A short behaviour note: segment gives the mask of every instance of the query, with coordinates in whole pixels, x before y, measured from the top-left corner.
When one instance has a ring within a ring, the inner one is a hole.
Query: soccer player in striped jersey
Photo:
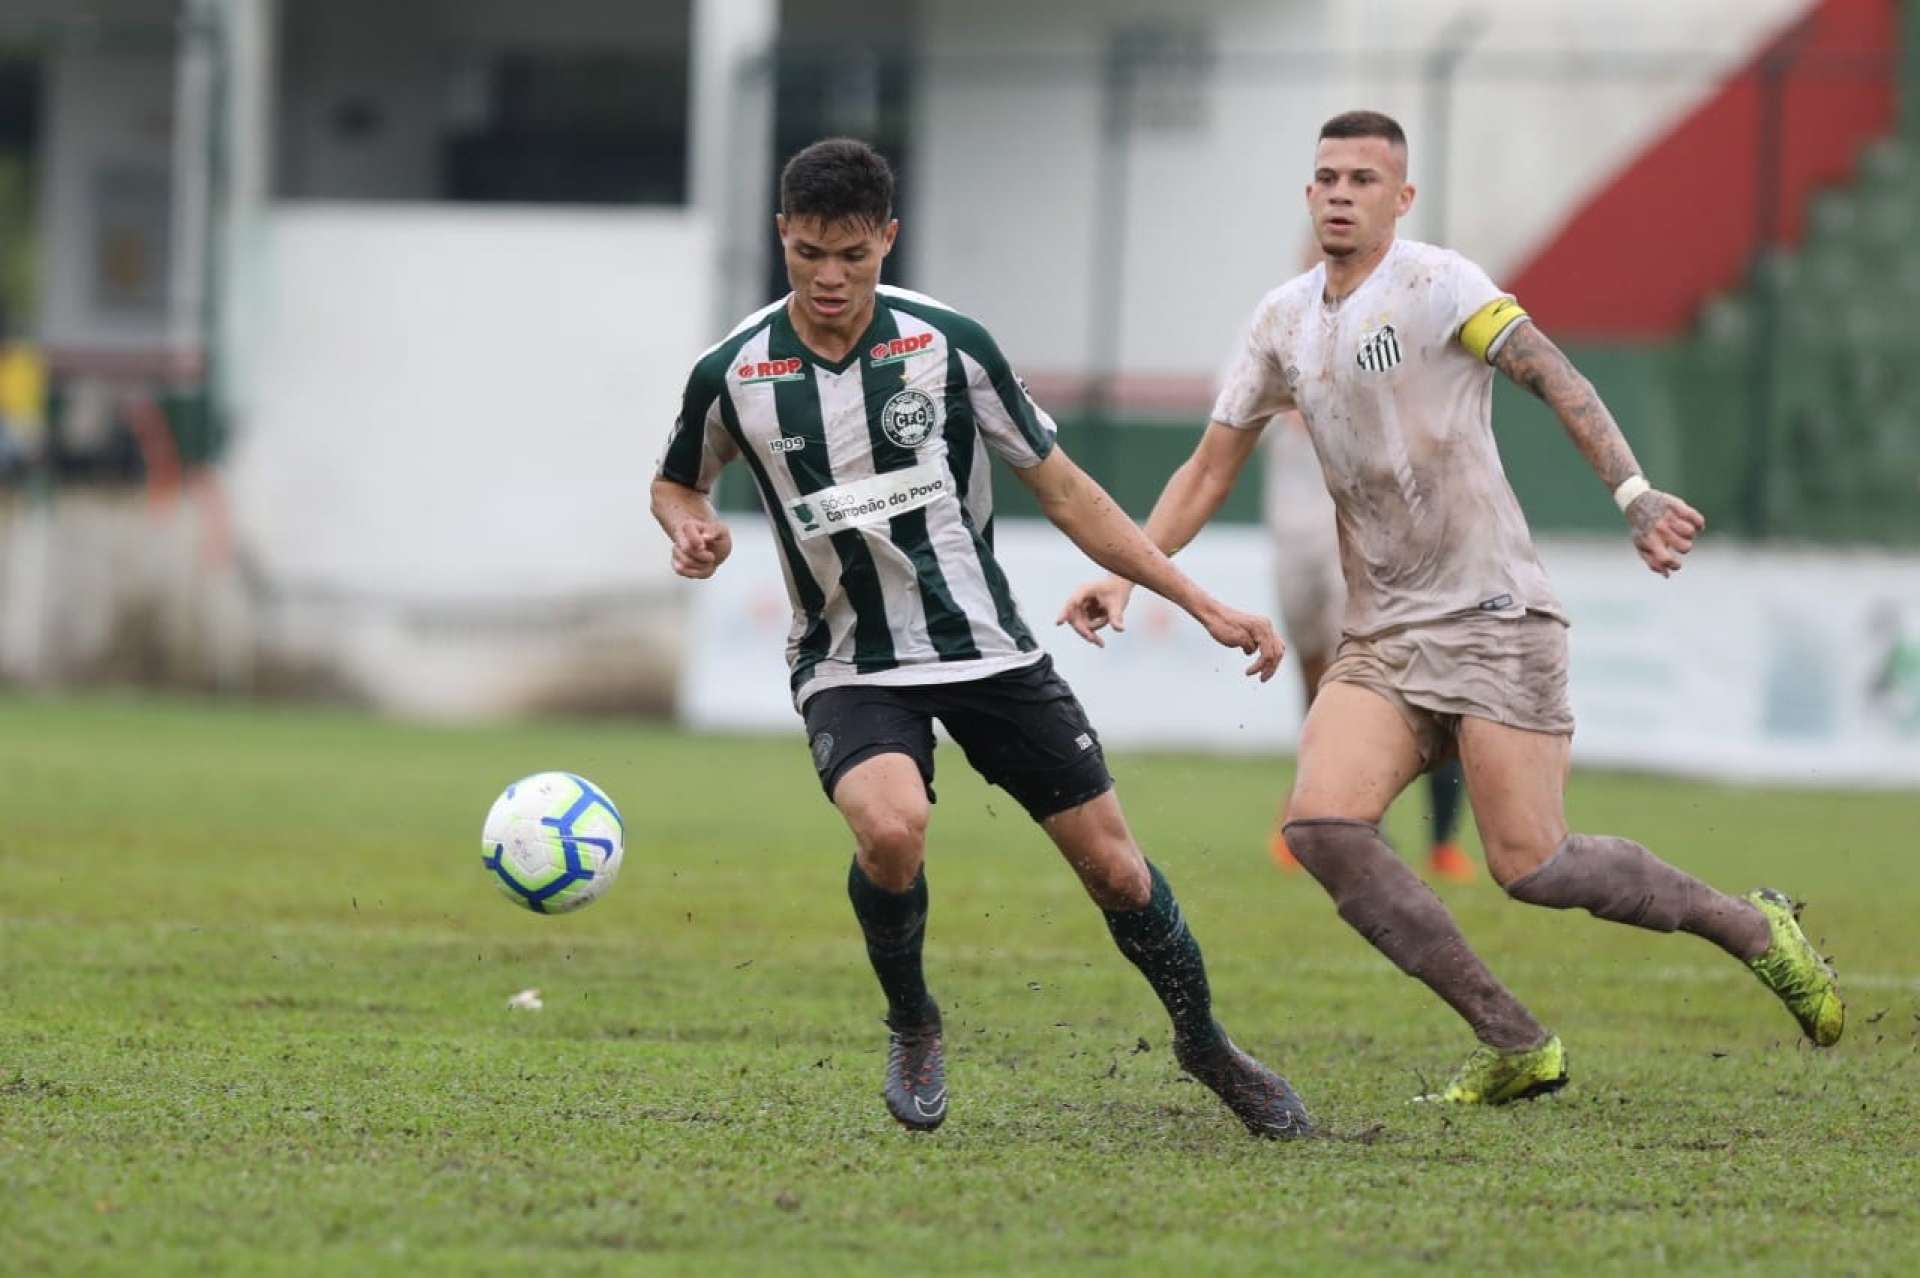
[[[1053,427],[981,325],[927,297],[877,283],[897,233],[889,165],[864,142],[831,138],[799,151],[783,169],[777,225],[793,292],[747,318],[697,362],[650,491],[679,575],[710,577],[731,553],[731,536],[706,496],[722,466],[737,458],[749,468],[773,528],[794,613],[787,648],[793,694],[823,789],[850,826],[856,846],[847,889],[888,1007],[889,1049],[882,1094],[893,1117],[911,1130],[936,1129],[948,1113],[940,1009],[928,990],[921,961],[929,898],[923,863],[934,773],[932,720],[939,719],[979,774],[1008,791],[1050,835],[1102,911],[1118,948],[1142,971],[1172,1018],[1175,1057],[1257,1135],[1288,1138],[1311,1130],[1307,1113],[1287,1082],[1235,1046],[1214,1018],[1202,954],[1163,875],[1142,854],[1129,832],[1093,726],[1025,624],[993,552],[990,453],[1008,461],[1058,527],[1097,563],[1181,605],[1219,642],[1255,657],[1246,673],[1270,679],[1283,651],[1269,621],[1222,605],[1178,570],[1055,443]]]
[[[1554,909],[1581,908],[1606,921],[1702,937],[1747,965],[1822,1047],[1841,1037],[1845,1013],[1833,972],[1803,934],[1788,899],[1764,888],[1738,898],[1716,891],[1627,838],[1569,833],[1563,807],[1573,721],[1567,698],[1566,622],[1499,461],[1490,422],[1494,368],[1544,400],[1614,496],[1642,561],[1662,577],[1677,571],[1705,522],[1685,501],[1652,487],[1595,389],[1479,267],[1453,251],[1396,238],[1396,225],[1414,201],[1401,126],[1378,112],[1350,112],[1323,125],[1306,197],[1324,262],[1268,294],[1256,311],[1196,452],[1172,477],[1148,520],[1148,533],[1169,554],[1188,543],[1221,504],[1267,421],[1292,408],[1302,413],[1334,501],[1348,601],[1342,641],[1307,717],[1285,834],[1291,850],[1334,899],[1339,914],[1401,969],[1427,985],[1467,1021],[1481,1044],[1434,1100],[1493,1105],[1558,1089],[1568,1080],[1565,1048],[1475,956],[1443,905],[1381,840],[1377,825],[1391,801],[1421,772],[1458,751],[1491,875],[1514,900]],[[1130,586],[1111,578],[1077,590],[1062,615],[1085,637],[1121,617]]]

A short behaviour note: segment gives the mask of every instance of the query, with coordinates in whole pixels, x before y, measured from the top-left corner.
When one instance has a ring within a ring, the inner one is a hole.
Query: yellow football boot
[[[1534,1049],[1506,1053],[1484,1045],[1475,1050],[1442,1091],[1417,1098],[1422,1101],[1449,1104],[1500,1105],[1533,1098],[1559,1090],[1569,1082],[1566,1049],[1556,1034]]]
[[[1845,1005],[1839,993],[1837,975],[1808,940],[1796,919],[1801,908],[1780,892],[1758,888],[1742,898],[1755,905],[1767,919],[1771,935],[1770,948],[1747,963],[1762,983],[1775,993],[1795,1017],[1807,1038],[1817,1046],[1830,1046],[1841,1038],[1845,1020]]]

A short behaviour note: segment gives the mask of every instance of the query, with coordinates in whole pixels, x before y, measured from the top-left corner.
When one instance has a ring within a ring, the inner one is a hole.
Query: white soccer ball
[[[546,772],[526,777],[509,785],[488,811],[482,834],[483,864],[505,895],[520,906],[538,913],[565,913],[583,907],[602,895],[617,877],[623,853],[623,822],[612,801],[592,783],[572,773]]]

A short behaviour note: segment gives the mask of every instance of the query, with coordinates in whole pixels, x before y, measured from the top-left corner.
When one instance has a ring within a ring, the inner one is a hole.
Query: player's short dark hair
[[[843,137],[817,141],[793,155],[783,169],[780,186],[781,212],[787,217],[817,218],[824,223],[849,222],[872,228],[884,227],[891,217],[895,178],[887,160],[865,142]]]
[[[1404,150],[1407,146],[1406,135],[1399,123],[1384,113],[1367,110],[1355,110],[1339,114],[1324,122],[1319,134],[1319,139],[1381,138]]]

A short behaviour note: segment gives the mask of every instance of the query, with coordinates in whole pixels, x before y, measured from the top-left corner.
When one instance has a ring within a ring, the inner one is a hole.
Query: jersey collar
[[[1316,268],[1319,274],[1314,291],[1314,302],[1323,317],[1329,320],[1337,319],[1353,307],[1358,299],[1370,289],[1387,271],[1401,250],[1404,241],[1396,236],[1386,253],[1361,283],[1336,303],[1328,303],[1325,296],[1326,280],[1326,270],[1324,262]]]
[[[794,296],[790,293],[777,310],[774,322],[779,340],[811,364],[836,375],[843,373],[855,365],[872,344],[883,324],[884,299],[876,291],[872,313],[869,323],[850,348],[848,354],[838,361],[830,360],[816,352],[800,337],[792,321],[790,308]]]

